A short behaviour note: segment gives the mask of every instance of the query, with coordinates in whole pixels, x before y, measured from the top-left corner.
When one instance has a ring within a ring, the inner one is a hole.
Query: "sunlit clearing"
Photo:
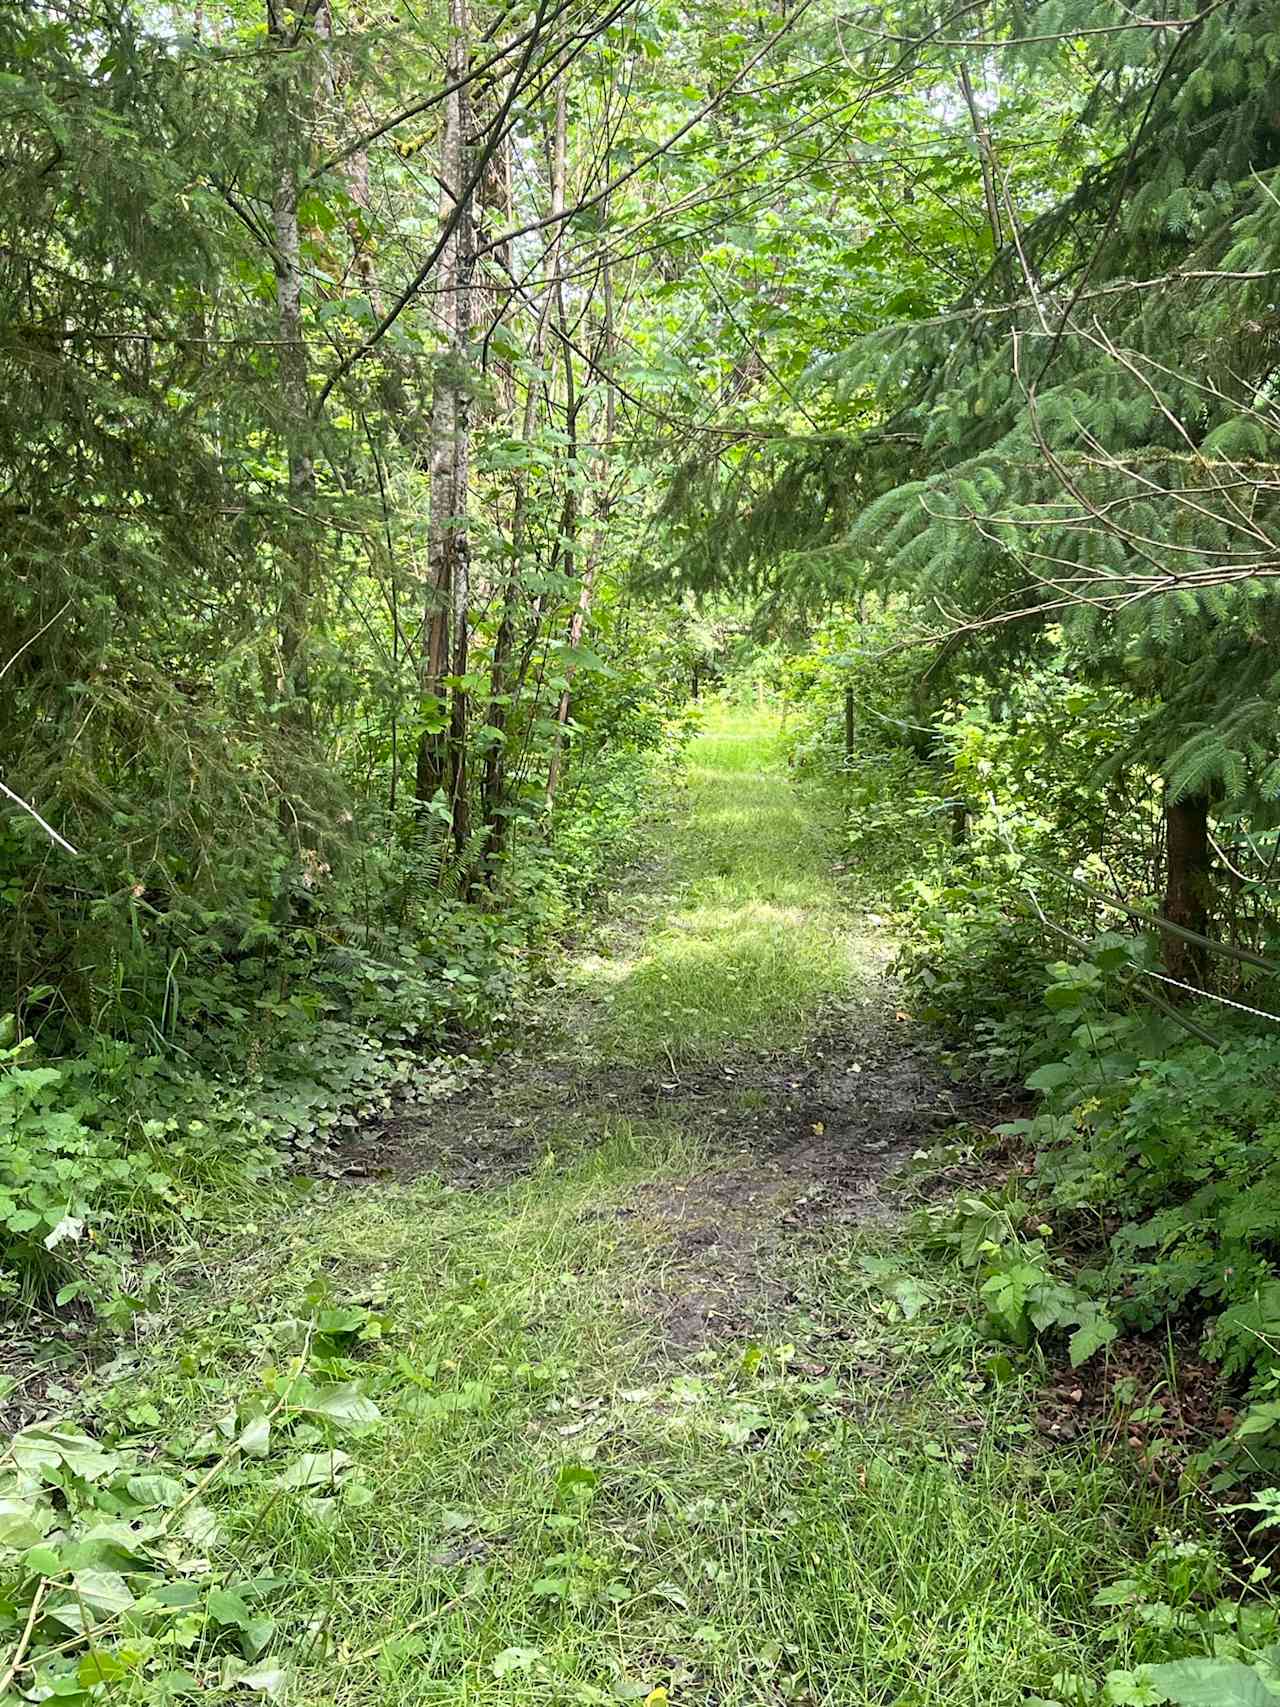
[[[778,755],[776,722],[766,716],[718,711],[695,745],[689,769],[693,829],[682,833],[675,846],[677,887],[665,922],[610,992],[612,1012],[602,1041],[613,1056],[641,1060],[658,1053],[688,1062],[734,1049],[789,1048],[803,1041],[821,1009],[852,994],[864,975],[865,962],[830,871],[826,827],[791,787]]]

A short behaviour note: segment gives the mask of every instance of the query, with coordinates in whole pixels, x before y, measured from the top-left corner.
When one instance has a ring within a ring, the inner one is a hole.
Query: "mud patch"
[[[405,1183],[432,1175],[465,1190],[501,1185],[535,1168],[549,1143],[589,1143],[615,1119],[664,1120],[732,1156],[743,1151],[778,1163],[816,1188],[801,1207],[812,1217],[849,1212],[854,1219],[888,1218],[891,1211],[877,1200],[878,1182],[916,1148],[956,1121],[975,1117],[983,1101],[946,1080],[894,1013],[889,989],[832,1015],[804,1049],[772,1055],[734,1055],[698,1067],[640,1066],[597,1058],[576,1038],[549,1035],[484,1067],[472,1061],[446,1079],[424,1077],[388,1114],[365,1124],[335,1147],[323,1172],[358,1184],[381,1180]]]
[[[889,1227],[903,1212],[902,1194],[891,1182],[906,1162],[959,1122],[981,1121],[990,1107],[976,1092],[953,1085],[920,1044],[916,1027],[899,1011],[888,979],[871,981],[861,999],[832,1010],[804,1048],[771,1053],[738,1051],[690,1068],[668,1059],[642,1066],[603,1059],[589,1046],[598,1016],[575,1010],[568,1029],[540,1035],[457,1085],[449,1095],[429,1095],[353,1135],[335,1157],[334,1174],[353,1182],[436,1177],[461,1190],[498,1187],[532,1171],[551,1147],[559,1156],[598,1142],[619,1121],[661,1121],[688,1134],[711,1163],[678,1183],[654,1182],[638,1188],[623,1205],[591,1212],[642,1222],[652,1261],[635,1303],[672,1352],[694,1352],[722,1341],[765,1336],[797,1302],[786,1277],[795,1270],[793,1247],[839,1227]]]
[[[972,1100],[961,1101],[930,1061],[893,1022],[862,1013],[857,1029],[833,1021],[806,1051],[789,1058],[707,1069],[656,1085],[656,1105],[676,1109],[687,1128],[702,1131],[726,1151],[726,1164],[681,1182],[642,1187],[617,1213],[649,1222],[664,1260],[638,1303],[672,1350],[695,1351],[727,1339],[764,1336],[797,1300],[783,1278],[795,1268],[786,1246],[833,1227],[889,1226],[902,1212],[893,1177],[906,1161],[955,1122],[978,1112]]]

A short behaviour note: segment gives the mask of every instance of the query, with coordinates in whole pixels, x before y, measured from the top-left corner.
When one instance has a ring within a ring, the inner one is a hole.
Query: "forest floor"
[[[658,826],[616,905],[565,958],[551,1027],[532,1032],[453,1103],[358,1135],[331,1179],[181,1278],[182,1309],[140,1354],[114,1407],[172,1420],[208,1414],[211,1382],[232,1388],[290,1343],[285,1326],[327,1302],[336,1374],[357,1369],[382,1418],[344,1440],[335,1496],[246,1463],[211,1500],[246,1572],[275,1580],[277,1629],[292,1632],[294,1704],[686,1702],[701,1707],[773,1703],[982,1707],[1071,1694],[1070,1679],[1126,1663],[1092,1598],[1144,1553],[1160,1508],[1126,1460],[1044,1434],[1044,1375],[991,1380],[966,1283],[903,1236],[912,1159],[966,1111],[917,1046],[886,979],[884,931],[843,899],[822,815],[786,774],[767,723],[722,716],[698,740],[671,822]]]

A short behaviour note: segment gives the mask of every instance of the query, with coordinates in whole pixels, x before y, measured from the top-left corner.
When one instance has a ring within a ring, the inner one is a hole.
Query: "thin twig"
[[[32,817],[52,840],[73,856],[79,857],[79,851],[73,846],[50,825],[32,805],[0,781],[0,792]]]
[[[25,1626],[8,1668],[0,1681],[0,1696],[4,1695],[22,1667],[24,1657],[31,1640],[40,1609],[49,1587],[49,1579],[42,1578],[34,1595]]]

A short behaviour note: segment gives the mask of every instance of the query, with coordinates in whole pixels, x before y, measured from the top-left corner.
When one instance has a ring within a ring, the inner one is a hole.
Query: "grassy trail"
[[[622,980],[602,1044],[615,1054],[644,1061],[665,1050],[681,1061],[713,1058],[718,1051],[783,1048],[800,1040],[823,1009],[865,982],[866,966],[832,876],[822,825],[792,787],[776,755],[777,729],[772,717],[716,710],[691,755],[687,811],[675,831],[672,848],[677,888],[662,919],[647,932],[636,963],[617,962],[603,971]]]
[[[624,954],[587,961],[601,1016],[594,1034],[570,1040],[581,1084],[623,1062],[673,1065],[687,1084],[735,1059],[709,1128],[707,1100],[564,1109],[555,1085],[519,1106],[535,1167],[516,1181],[468,1191],[430,1175],[395,1188],[325,1189],[216,1282],[205,1313],[155,1375],[145,1397],[167,1418],[208,1414],[210,1370],[234,1362],[229,1333],[284,1360],[288,1323],[325,1296],[366,1326],[328,1349],[330,1376],[359,1376],[383,1420],[340,1441],[349,1458],[333,1488],[281,1490],[278,1461],[245,1468],[219,1495],[220,1516],[245,1572],[283,1579],[273,1609],[293,1667],[294,1707],[647,1702],[680,1706],[997,1707],[1055,1693],[1054,1679],[1126,1660],[1103,1645],[1092,1595],[1143,1542],[1151,1517],[1097,1459],[1036,1446],[1025,1392],[984,1380],[946,1270],[925,1267],[881,1228],[793,1215],[821,1182],[751,1151],[787,1112],[788,1086],[740,1090],[752,1053],[793,1050],[824,1016],[873,992],[867,954],[841,910],[820,828],[775,760],[768,726],[725,718],[695,748],[687,812],[671,847],[670,893],[644,903],[658,915]],[[696,1245],[702,1274],[753,1261],[751,1298],[737,1298],[732,1330],[674,1344],[665,1329]],[[739,1106],[753,1136],[733,1141]],[[844,1162],[860,1167],[856,1130]]]

